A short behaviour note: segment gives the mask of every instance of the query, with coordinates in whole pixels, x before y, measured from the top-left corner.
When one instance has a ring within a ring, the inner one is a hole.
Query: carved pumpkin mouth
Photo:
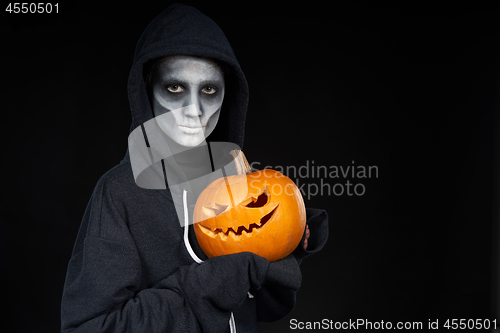
[[[226,240],[228,236],[233,238],[237,240],[241,240],[241,237],[247,238],[252,236],[254,233],[258,233],[271,219],[274,215],[279,206],[279,204],[267,214],[262,217],[259,222],[254,223],[247,225],[238,226],[236,229],[232,227],[226,228],[216,228],[212,229],[208,227],[204,226],[200,223],[198,224],[201,231],[212,238],[219,237],[223,240]]]

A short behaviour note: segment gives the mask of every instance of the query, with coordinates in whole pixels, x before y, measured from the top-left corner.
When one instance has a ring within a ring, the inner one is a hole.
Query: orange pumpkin
[[[299,190],[292,180],[275,170],[266,169],[252,173],[241,151],[237,152],[232,151],[237,167],[241,174],[220,178],[211,183],[199,196],[194,211],[195,231],[198,242],[205,253],[209,257],[248,251],[255,253],[266,258],[270,261],[276,261],[289,255],[299,244],[303,234],[306,222],[305,208],[302,196]]]

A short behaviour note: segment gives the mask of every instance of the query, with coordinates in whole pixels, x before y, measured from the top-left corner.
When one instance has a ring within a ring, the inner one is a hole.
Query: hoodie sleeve
[[[250,253],[242,253],[210,259],[199,265],[195,263],[188,266],[182,266],[174,273],[166,277],[153,286],[144,286],[141,277],[141,261],[132,238],[120,213],[115,207],[111,194],[106,189],[105,182],[101,179],[94,192],[85,214],[82,225],[68,269],[63,295],[61,312],[62,332],[89,332],[93,333],[106,332],[199,332],[203,327],[203,332],[224,332],[228,325],[230,313],[244,301],[249,289],[260,289],[270,263],[266,259]],[[225,292],[220,292],[227,283],[234,286]],[[113,228],[103,225],[102,221],[113,224]],[[112,235],[105,230],[113,230]]]
[[[327,241],[328,235],[328,219],[326,211],[318,209],[306,209],[307,219],[307,223],[310,229],[310,236],[307,251],[303,247],[305,234],[296,250],[291,254],[285,258],[275,262],[270,263],[269,268],[261,289],[255,292],[255,296],[257,303],[257,320],[268,322],[279,320],[289,313],[294,308],[296,297],[296,292],[299,288],[301,284],[301,272],[299,266],[303,259],[321,250]]]

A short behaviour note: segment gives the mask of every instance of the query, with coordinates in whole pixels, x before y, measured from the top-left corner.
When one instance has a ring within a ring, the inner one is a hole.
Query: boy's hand
[[[304,244],[304,248],[306,251],[308,244],[308,240],[310,236],[310,231],[307,224],[306,225],[305,235]]]

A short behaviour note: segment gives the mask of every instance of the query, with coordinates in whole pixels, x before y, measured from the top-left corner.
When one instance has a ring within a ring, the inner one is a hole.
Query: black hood
[[[248,87],[246,79],[227,39],[218,25],[211,19],[193,7],[180,4],[174,4],[168,7],[149,24],[140,38],[136,46],[133,63],[128,80],[128,94],[132,117],[132,130],[154,117],[148,97],[143,73],[145,65],[151,60],[166,56],[181,55],[197,56],[211,58],[222,64],[226,68],[225,79],[226,90],[219,120],[215,129],[207,139],[207,141],[222,141],[236,143],[239,147],[243,146],[245,119],[248,101]]]

